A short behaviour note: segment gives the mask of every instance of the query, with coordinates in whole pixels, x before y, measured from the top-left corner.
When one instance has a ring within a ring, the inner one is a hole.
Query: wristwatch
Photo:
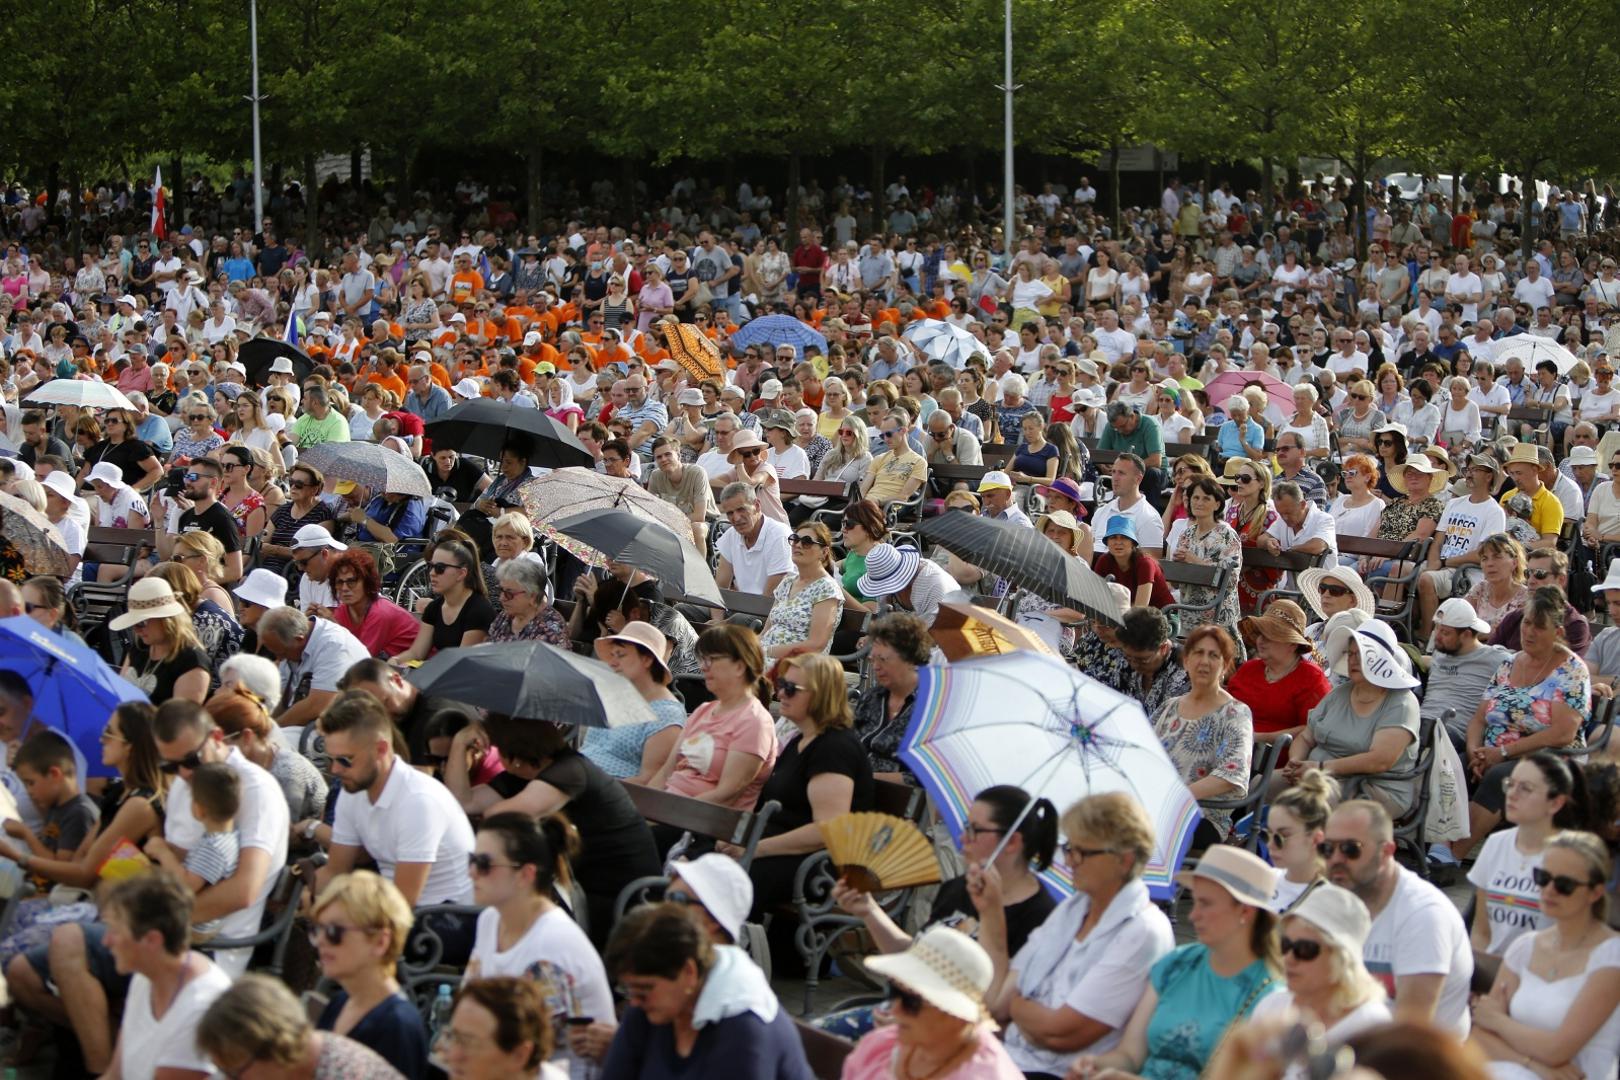
[[[306,841],[315,839],[317,831],[321,823],[318,819],[312,819],[304,828],[301,835]]]

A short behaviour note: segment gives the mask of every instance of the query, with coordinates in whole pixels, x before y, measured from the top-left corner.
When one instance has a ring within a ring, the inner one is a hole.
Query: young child
[[[41,819],[41,826],[36,833],[19,821],[9,820],[3,824],[6,834],[23,842],[27,848],[17,852],[19,865],[26,869],[30,857],[53,859],[73,859],[84,842],[94,831],[99,819],[99,809],[91,799],[81,792],[72,748],[62,736],[47,730],[32,734],[18,747],[12,768]],[[43,890],[51,888],[49,882],[37,878],[36,885]],[[0,850],[0,854],[11,856],[11,851]]]
[[[166,870],[180,879],[194,894],[235,874],[239,859],[239,835],[235,827],[235,818],[240,808],[240,782],[235,771],[223,763],[202,764],[193,772],[190,784],[193,816],[205,827],[204,837],[187,853],[183,865],[165,841],[155,837],[147,842],[145,851]],[[222,919],[214,919],[192,927],[195,934],[209,934],[216,931]]]

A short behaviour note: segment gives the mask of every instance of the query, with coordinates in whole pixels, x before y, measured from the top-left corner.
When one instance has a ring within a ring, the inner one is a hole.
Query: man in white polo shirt
[[[789,544],[790,529],[783,523],[765,515],[753,488],[741,480],[729,484],[720,492],[719,509],[732,527],[716,543],[719,561],[715,577],[720,587],[760,595],[770,595],[781,580],[792,568]]]
[[[298,608],[307,614],[316,615],[330,612],[336,605],[335,594],[328,580],[332,560],[338,554],[347,550],[347,545],[337,540],[324,525],[310,524],[297,529],[291,547],[294,561],[303,572],[299,582]]]
[[[316,892],[335,876],[353,870],[362,851],[371,857],[382,875],[392,880],[413,907],[441,904],[472,904],[473,892],[467,858],[474,848],[474,835],[467,816],[447,786],[395,757],[393,746],[394,724],[383,704],[365,690],[349,690],[339,695],[322,713],[319,724],[334,775],[343,786],[336,805],[328,864],[319,873]],[[472,939],[470,921],[445,919],[435,927],[445,945],[445,962],[460,964],[469,955]]]
[[[286,732],[289,738],[296,739],[302,728],[316,719],[335,696],[342,677],[354,664],[370,655],[364,645],[347,629],[328,619],[313,619],[297,609],[284,606],[269,611],[259,619],[257,630],[262,650],[279,662],[283,685],[283,698],[272,711],[278,724],[284,728],[300,730]]]

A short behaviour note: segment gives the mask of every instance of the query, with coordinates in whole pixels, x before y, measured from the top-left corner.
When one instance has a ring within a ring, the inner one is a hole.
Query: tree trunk
[[[538,144],[533,144],[526,155],[527,174],[526,179],[526,191],[528,232],[537,235],[541,232],[542,210],[542,150]]]
[[[787,190],[785,194],[785,209],[788,226],[788,236],[795,243],[798,235],[800,212],[799,192],[801,181],[802,162],[800,152],[796,148],[790,152],[787,177]]]
[[[1113,238],[1117,240],[1121,238],[1122,225],[1121,206],[1121,177],[1119,140],[1115,138],[1112,144],[1110,170],[1110,195]]]
[[[319,221],[320,198],[316,170],[316,159],[314,153],[306,153],[303,159],[305,215],[305,255],[313,261],[321,258],[320,245],[321,234]]]
[[[871,153],[871,167],[873,204],[876,209],[874,228],[881,229],[881,224],[886,218],[888,209],[885,198],[886,178],[886,147],[879,142],[873,146]]]
[[[357,139],[351,143],[350,152],[350,183],[357,192],[361,191],[364,183],[363,171],[364,148],[362,143]]]
[[[1357,150],[1355,157],[1355,164],[1352,178],[1354,186],[1352,191],[1351,210],[1353,217],[1353,233],[1358,263],[1365,261],[1369,237],[1367,233],[1367,220],[1365,210],[1365,180],[1368,167],[1367,154],[1364,147]]]
[[[1273,213],[1275,208],[1274,188],[1275,184],[1275,164],[1272,158],[1268,155],[1262,158],[1262,176],[1264,221],[1257,236],[1271,230]]]
[[[1535,163],[1526,161],[1520,171],[1520,180],[1523,191],[1521,198],[1521,257],[1528,260],[1534,250],[1535,238],[1532,233],[1531,205],[1535,197],[1536,188],[1534,176]],[[1547,208],[1543,207],[1543,219]]]
[[[46,183],[46,201],[47,221],[54,211],[58,193],[60,189],[60,163],[52,160],[48,169]]]
[[[177,152],[171,162],[172,176],[170,186],[173,196],[168,205],[169,221],[169,232],[176,235],[185,220],[186,186],[183,170],[183,157]]]
[[[70,249],[75,252],[83,251],[82,238],[83,208],[83,186],[82,177],[76,169],[72,181],[69,209],[71,216],[69,235]]]

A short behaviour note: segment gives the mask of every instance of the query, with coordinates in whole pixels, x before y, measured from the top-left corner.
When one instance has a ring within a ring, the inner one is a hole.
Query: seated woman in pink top
[[[372,656],[382,658],[398,655],[411,647],[421,628],[421,623],[413,614],[381,595],[381,576],[371,554],[357,548],[349,548],[330,563],[328,578],[337,602],[331,613],[332,619],[356,636]]]
[[[765,663],[757,635],[749,628],[728,624],[709,628],[699,636],[696,652],[706,685],[716,700],[702,704],[692,713],[681,738],[648,786],[738,809],[752,809],[777,759],[777,740],[771,716],[764,704],[769,694],[762,677]]]

